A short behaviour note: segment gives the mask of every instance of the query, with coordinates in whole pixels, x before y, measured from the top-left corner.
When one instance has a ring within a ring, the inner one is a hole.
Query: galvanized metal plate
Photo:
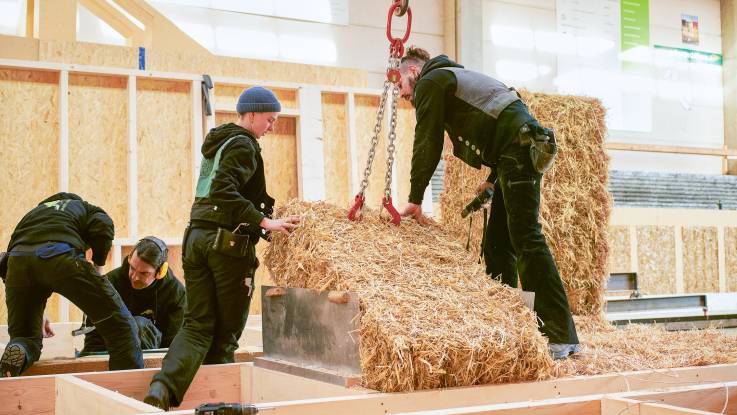
[[[287,288],[264,286],[262,290],[262,331],[264,356],[293,363],[301,366],[328,369],[344,374],[361,374],[359,354],[358,320],[359,308],[358,296],[354,293],[346,292],[341,293],[294,288]]]

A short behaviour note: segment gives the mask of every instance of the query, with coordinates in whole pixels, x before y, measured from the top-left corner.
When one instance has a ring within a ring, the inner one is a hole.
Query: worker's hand
[[[264,217],[259,225],[264,229],[271,232],[278,232],[287,235],[295,228],[296,228],[301,221],[301,218],[298,216],[288,216],[290,217],[275,219],[271,219]]]
[[[55,333],[52,329],[50,319],[45,315],[43,316],[42,333],[42,337],[44,338],[48,338],[52,337],[56,334]]]
[[[416,204],[412,203],[408,203],[400,214],[403,217],[411,217],[415,219],[419,224],[423,225],[427,225],[431,223],[431,220],[422,213],[421,205]]]
[[[496,190],[494,188],[494,184],[490,182],[486,181],[484,181],[479,184],[476,189],[476,194],[479,194],[488,189],[491,189],[492,191]]]

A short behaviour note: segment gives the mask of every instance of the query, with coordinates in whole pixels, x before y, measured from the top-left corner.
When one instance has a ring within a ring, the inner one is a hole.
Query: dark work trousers
[[[14,256],[9,258],[6,286],[6,301],[8,312],[8,328],[10,339],[9,344],[21,344],[27,352],[24,371],[39,359],[42,347],[42,321],[47,299],[54,291],[68,299],[83,311],[95,325],[103,338],[110,353],[109,370],[115,370],[143,368],[143,361],[137,327],[133,318],[117,292],[108,280],[97,273],[89,262],[82,258],[67,253],[48,259],[42,259],[35,256]]]
[[[171,406],[179,406],[198,369],[201,364],[221,364],[234,362],[234,353],[238,346],[238,341],[245,326],[254,285],[254,274],[258,264],[254,245],[250,245],[246,257],[240,258],[222,255],[211,248],[217,232],[215,229],[192,227],[185,234],[183,258],[183,266],[187,300],[187,309],[182,327],[173,340],[162,363],[162,369],[153,377],[153,381],[159,381],[169,389]]]
[[[504,149],[496,168],[498,177],[492,202],[492,211],[490,223],[487,229],[484,253],[487,268],[486,273],[500,279],[504,283],[516,288],[518,274],[523,290],[535,292],[534,310],[542,322],[541,332],[548,337],[550,343],[575,344],[579,342],[566,295],[557,268],[542,231],[542,227],[539,221],[541,174],[534,170],[530,157],[530,146],[514,142]]]

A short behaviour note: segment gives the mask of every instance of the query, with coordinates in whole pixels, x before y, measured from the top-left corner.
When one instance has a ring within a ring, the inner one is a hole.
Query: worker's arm
[[[86,241],[92,250],[92,261],[97,267],[98,273],[101,273],[102,267],[106,263],[108,253],[112,245],[112,241],[114,237],[114,225],[112,220],[105,211],[98,207],[85,202],[87,210],[86,221]]]
[[[438,165],[442,152],[444,141],[444,126],[445,92],[444,88],[432,79],[422,79],[416,84],[414,101],[417,121],[415,131],[410,177],[411,185],[409,199],[409,203],[417,205],[421,204],[426,189]]]

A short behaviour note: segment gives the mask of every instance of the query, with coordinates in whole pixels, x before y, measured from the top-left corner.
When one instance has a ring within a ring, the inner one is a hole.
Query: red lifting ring
[[[388,13],[386,31],[386,36],[390,43],[390,50],[392,53],[392,57],[399,58],[403,56],[404,50],[404,43],[406,43],[410,36],[412,20],[412,12],[408,5],[408,1],[396,0],[389,9]],[[407,22],[405,32],[402,38],[394,38],[391,33],[392,25],[392,17],[396,14],[399,16],[405,14],[400,11],[406,6]]]

